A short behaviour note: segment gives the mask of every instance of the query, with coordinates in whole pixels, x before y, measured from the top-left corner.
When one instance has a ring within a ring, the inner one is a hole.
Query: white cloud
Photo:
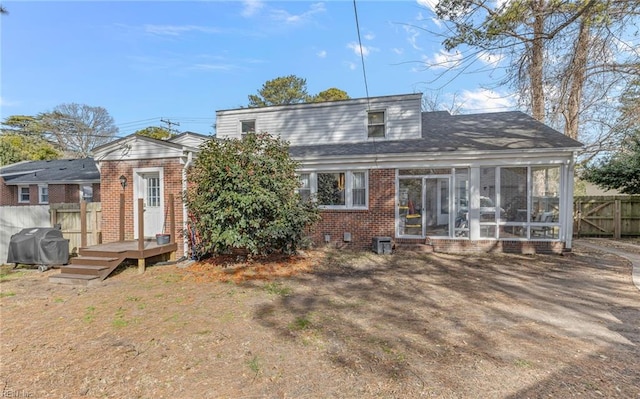
[[[270,12],[271,17],[275,20],[280,22],[284,22],[290,24],[296,24],[303,23],[309,20],[316,14],[325,12],[326,10],[324,3],[314,3],[310,5],[308,10],[302,13],[297,15],[291,14],[287,11],[283,9],[275,9]]]
[[[463,90],[460,95],[456,98],[458,104],[464,112],[499,111],[504,111],[509,109],[513,109],[516,105],[516,99],[514,94],[500,93],[493,90],[485,89],[478,89],[473,91],[467,90]]]
[[[327,54],[328,53],[324,50],[322,50],[318,52],[317,55],[320,58],[326,58]]]
[[[365,38],[363,39],[369,40],[373,40],[375,37],[376,36],[372,33],[368,33],[363,36]]]
[[[438,2],[438,0],[417,0],[417,4],[421,6],[429,8],[432,12],[435,12],[435,9]]]
[[[258,0],[246,0],[244,1],[243,2],[243,8],[241,12],[241,15],[246,18],[247,18],[251,17],[255,15],[264,7],[264,3],[262,1]]]
[[[236,67],[232,65],[228,64],[196,64],[191,67],[191,69],[197,70],[210,71],[221,71],[219,70],[226,71],[236,69]]]
[[[357,66],[355,63],[351,62],[345,62],[345,65],[349,68],[347,69],[354,70],[358,67]]]
[[[408,35],[407,39],[408,41],[415,50],[422,50],[422,48],[417,45],[417,41],[420,34],[419,30],[413,27],[406,25],[404,25],[404,29],[405,31]]]
[[[18,101],[11,101],[6,99],[2,97],[0,97],[0,106],[7,107],[16,106],[20,104]]]
[[[445,68],[449,69],[458,67],[463,57],[459,51],[452,52],[448,52],[444,50],[441,50],[431,58],[427,56],[423,57],[426,63],[430,65],[428,66],[435,69],[443,69]]]
[[[400,48],[392,48],[392,50],[395,54],[400,55],[402,55],[404,53],[404,49]]]
[[[159,35],[172,36],[178,36],[183,33],[190,32],[213,33],[218,33],[221,31],[217,28],[194,25],[156,25],[146,24],[143,29],[148,33]]]
[[[367,57],[370,53],[374,51],[378,51],[378,49],[374,47],[368,46],[361,46],[357,43],[356,42],[352,42],[347,44],[347,48],[351,49],[358,56],[363,55],[361,56]]]
[[[495,66],[497,66],[504,58],[505,57],[501,54],[493,54],[486,51],[481,51],[477,56],[478,59],[482,62],[488,65]]]

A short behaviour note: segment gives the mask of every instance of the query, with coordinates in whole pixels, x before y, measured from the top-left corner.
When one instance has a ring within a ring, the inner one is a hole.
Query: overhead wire
[[[360,29],[358,13],[357,9],[356,0],[353,0],[356,27],[358,40],[359,50],[361,60],[363,76],[366,96],[367,102],[367,119],[369,116],[369,112],[371,111],[369,91],[368,88],[368,83],[366,73],[364,57],[364,52],[362,44]],[[372,136],[372,140],[375,158],[374,161],[377,168],[378,166],[378,156],[376,142],[376,138]],[[368,118],[367,120],[367,130],[368,128]],[[368,129],[367,131],[367,138],[368,136]]]

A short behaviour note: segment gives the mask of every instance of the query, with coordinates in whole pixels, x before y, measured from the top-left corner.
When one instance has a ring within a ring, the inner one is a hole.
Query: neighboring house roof
[[[41,161],[32,161],[22,162],[6,166],[0,169],[0,174],[7,185],[49,184],[72,184],[100,182],[100,175],[95,162],[92,158],[83,158],[81,159],[68,159]]]
[[[519,111],[462,115],[450,115],[447,111],[422,112],[422,138],[391,141],[383,139],[359,143],[290,146],[290,153],[293,158],[339,157],[352,156],[456,152],[479,152],[512,150],[516,151],[547,150],[576,150],[582,147],[582,144]]]

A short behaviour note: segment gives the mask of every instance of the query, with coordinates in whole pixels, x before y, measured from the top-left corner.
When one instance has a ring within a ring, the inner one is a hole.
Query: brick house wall
[[[0,176],[0,206],[15,206],[40,205],[39,198],[39,192],[38,185],[29,185],[30,199],[28,203],[18,201],[18,186],[12,185],[6,185],[4,179]],[[48,203],[80,203],[80,186],[77,184],[48,184],[49,198]],[[93,202],[100,202],[100,183],[93,183]]]
[[[176,231],[169,233],[169,217],[167,216],[166,232],[174,235],[175,240],[178,245],[177,254],[178,258],[184,255],[182,228],[183,224],[182,181],[182,166],[179,159],[154,159],[122,161],[101,161],[101,182],[98,194],[102,204],[102,235],[104,243],[118,241],[119,235],[120,194],[124,192],[125,226],[125,240],[134,240],[134,223],[133,168],[162,167],[164,179],[164,200],[165,206],[169,206],[169,195],[174,194],[174,210]],[[119,181],[121,174],[127,178],[127,185],[123,191]],[[100,195],[102,190],[108,195]],[[94,201],[96,194],[94,186]]]
[[[394,237],[395,233],[395,169],[379,169],[369,171],[369,206],[367,210],[321,210],[321,218],[311,231],[311,237],[314,245],[325,245],[325,234],[330,235],[330,244],[342,247],[357,249],[372,248],[372,238],[377,236]],[[343,239],[345,233],[351,233],[351,241],[346,243]]]

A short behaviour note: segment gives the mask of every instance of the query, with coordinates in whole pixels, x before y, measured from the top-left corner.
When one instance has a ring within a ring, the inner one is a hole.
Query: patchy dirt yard
[[[125,268],[96,287],[82,288],[48,284],[48,276],[59,271],[5,271],[0,280],[1,299],[0,386],[2,397],[58,398],[432,398],[640,398],[640,293],[631,282],[631,265],[624,259],[577,245],[571,256],[452,255],[399,252],[388,256],[334,251],[314,251],[292,261],[249,262],[149,267],[144,275],[138,275],[135,267]]]

